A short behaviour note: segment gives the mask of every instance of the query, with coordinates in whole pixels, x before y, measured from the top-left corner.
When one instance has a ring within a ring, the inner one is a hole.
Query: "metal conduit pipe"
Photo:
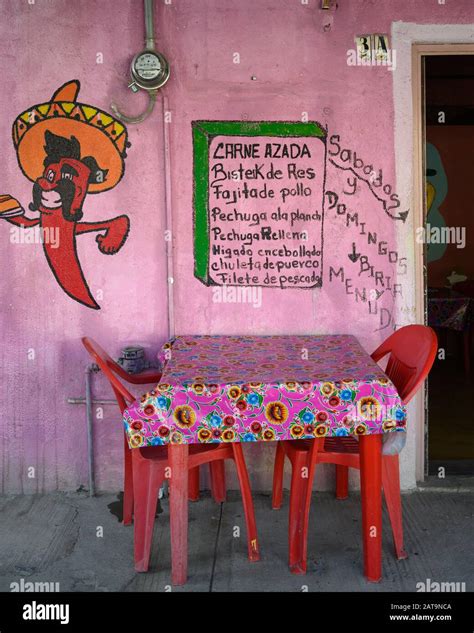
[[[146,91],[149,99],[147,107],[140,115],[134,116],[128,115],[120,111],[117,105],[112,101],[111,108],[118,119],[126,123],[135,124],[143,122],[153,112],[157,97],[158,89],[162,87],[168,80],[170,73],[168,62],[162,54],[156,51],[154,23],[154,0],[144,0],[145,36],[145,50],[140,52],[133,58],[131,66],[131,76],[132,80],[129,86],[134,93],[142,89]],[[157,71],[153,74],[147,74],[147,69],[140,68],[139,61],[145,58],[149,59],[145,62],[148,66],[148,71]],[[149,63],[154,60],[158,67],[150,68]]]
[[[145,30],[146,36],[145,45],[146,49],[151,50],[155,50],[154,22],[154,0],[144,0],[145,22]]]
[[[117,404],[115,400],[109,399],[100,399],[94,400],[92,396],[92,374],[99,372],[99,367],[95,364],[89,364],[84,371],[85,379],[85,398],[67,398],[68,404],[86,404],[86,422],[87,444],[88,480],[89,497],[95,496],[95,481],[94,460],[93,437],[93,405],[96,404],[110,405]]]

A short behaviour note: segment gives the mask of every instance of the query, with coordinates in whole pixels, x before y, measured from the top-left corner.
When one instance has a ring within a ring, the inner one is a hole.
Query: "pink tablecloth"
[[[161,383],[130,406],[124,413],[124,422],[130,448],[176,443],[263,441],[385,433],[405,430],[406,413],[395,387],[352,335],[327,336],[179,336],[163,348],[164,368]]]

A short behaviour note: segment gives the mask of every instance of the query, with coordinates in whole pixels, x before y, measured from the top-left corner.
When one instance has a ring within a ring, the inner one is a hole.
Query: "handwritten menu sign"
[[[283,288],[312,288],[322,286],[323,233],[326,133],[316,122],[194,121],[193,126],[194,168],[194,240],[195,276],[207,285],[255,286]]]

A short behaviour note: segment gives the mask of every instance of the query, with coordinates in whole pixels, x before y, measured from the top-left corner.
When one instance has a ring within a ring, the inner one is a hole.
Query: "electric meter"
[[[132,82],[129,86],[135,93],[140,88],[147,90],[156,90],[162,87],[167,81],[170,75],[170,71],[168,62],[162,54],[153,50],[146,50],[137,54],[133,59],[131,65],[131,70]]]

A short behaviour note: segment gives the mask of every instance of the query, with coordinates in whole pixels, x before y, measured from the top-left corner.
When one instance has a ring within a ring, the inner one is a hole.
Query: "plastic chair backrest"
[[[396,331],[379,346],[372,354],[372,358],[377,362],[388,354],[390,355],[385,372],[395,386],[404,404],[408,403],[426,378],[434,362],[438,346],[437,336],[432,328],[422,325],[407,325]]]
[[[110,357],[101,346],[92,339],[84,336],[81,340],[86,349],[110,382],[119,406],[122,413],[128,405],[133,403],[136,399],[126,388],[117,377],[118,376],[126,380],[128,375],[123,368]]]

